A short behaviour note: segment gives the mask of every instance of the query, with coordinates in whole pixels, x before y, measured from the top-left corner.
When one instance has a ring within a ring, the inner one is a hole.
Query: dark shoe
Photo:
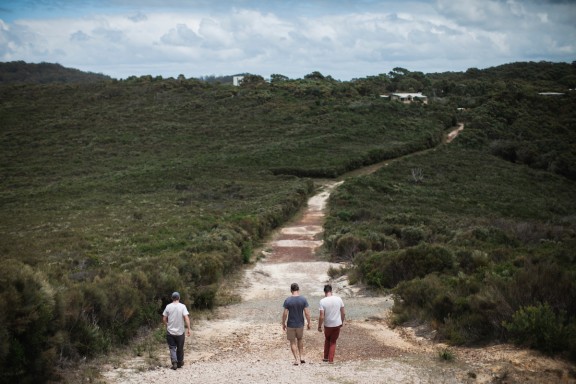
[[[177,364],[177,368],[182,368],[184,364],[183,362],[178,362]]]
[[[173,362],[172,365],[171,369],[174,370],[176,370],[178,368],[177,364],[178,366],[177,362]]]

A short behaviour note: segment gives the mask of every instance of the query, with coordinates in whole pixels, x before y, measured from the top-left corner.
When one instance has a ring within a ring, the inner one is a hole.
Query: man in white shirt
[[[345,313],[344,304],[341,298],[332,294],[332,285],[328,284],[324,286],[325,297],[320,300],[319,309],[319,316],[318,331],[322,333],[322,325],[324,325],[324,333],[325,337],[324,350],[324,356],[323,361],[333,364],[336,346],[336,342],[339,336],[341,327],[343,326],[345,319]]]
[[[163,323],[166,325],[167,333],[166,337],[169,348],[172,365],[172,369],[175,370],[182,367],[184,363],[184,357],[185,325],[187,330],[187,336],[190,336],[190,324],[189,313],[185,305],[179,302],[180,298],[180,294],[177,292],[172,293],[172,303],[167,305],[163,313]]]

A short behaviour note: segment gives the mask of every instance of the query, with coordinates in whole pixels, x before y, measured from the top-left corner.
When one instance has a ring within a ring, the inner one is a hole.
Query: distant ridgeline
[[[0,62],[0,84],[17,83],[87,83],[105,80],[111,80],[110,76],[81,71],[77,69],[63,67],[61,64],[44,63],[35,64],[22,61],[16,61],[14,62]]]

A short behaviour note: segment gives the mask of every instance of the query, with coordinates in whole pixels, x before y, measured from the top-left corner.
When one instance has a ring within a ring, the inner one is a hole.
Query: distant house
[[[427,96],[426,96],[421,93],[393,93],[389,95],[389,96],[391,100],[399,101],[403,103],[408,104],[417,101],[426,104],[428,103],[428,99]],[[387,95],[383,95],[384,97]]]
[[[242,82],[244,78],[244,76],[233,76],[233,85],[235,86],[239,86]]]

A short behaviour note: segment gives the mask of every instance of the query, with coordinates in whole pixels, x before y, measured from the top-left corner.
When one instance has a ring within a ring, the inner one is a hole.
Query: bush
[[[335,252],[337,258],[345,260],[350,260],[354,259],[354,256],[360,252],[368,250],[370,245],[368,241],[364,238],[360,236],[350,233],[346,233],[338,238],[336,241],[336,247]]]
[[[197,287],[193,294],[193,303],[190,305],[194,308],[201,309],[212,309],[216,304],[216,300],[218,289],[218,284],[213,284],[205,286]]]
[[[410,281],[401,282],[393,290],[395,304],[393,310],[395,314],[395,322],[403,318],[405,319],[414,318],[418,320],[432,320],[431,315],[432,304],[436,297],[446,292],[446,285],[436,276],[430,275],[423,278],[417,278]]]
[[[439,246],[422,245],[417,247],[391,252],[365,252],[354,259],[354,263],[357,265],[360,277],[367,284],[385,288],[392,288],[402,281],[407,281],[417,278],[421,278],[433,272],[447,272],[453,269],[453,257],[451,252],[446,248]]]
[[[54,291],[40,271],[35,271],[29,266],[15,260],[10,259],[3,261],[0,272],[0,382],[41,382],[49,378],[57,357],[56,347],[52,339],[58,324],[56,320],[56,299]]]
[[[335,279],[345,275],[349,272],[349,268],[345,266],[339,266],[338,268],[331,266],[330,266],[327,273],[330,278],[331,279]]]
[[[565,327],[565,316],[562,312],[556,315],[548,303],[540,304],[523,307],[514,313],[512,320],[503,324],[508,331],[511,339],[516,343],[523,346],[533,348],[550,354],[568,349],[567,343],[571,338],[569,332],[569,328]]]
[[[408,226],[402,228],[400,232],[400,236],[405,246],[413,246],[418,244],[426,239],[426,233],[423,228],[417,227]]]
[[[461,250],[456,253],[456,259],[459,263],[459,267],[463,272],[467,274],[471,274],[485,268],[489,265],[489,259],[488,255],[484,252],[477,250]]]
[[[439,328],[438,336],[440,339],[444,339],[453,345],[476,345],[481,342],[485,342],[492,339],[495,330],[482,313],[470,312],[456,316],[446,318],[443,324]]]

